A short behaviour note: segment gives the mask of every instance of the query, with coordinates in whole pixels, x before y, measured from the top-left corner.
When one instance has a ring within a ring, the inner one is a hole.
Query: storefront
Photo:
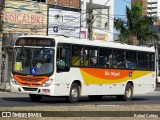
[[[6,0],[2,11],[3,15],[2,20],[3,21],[1,27],[2,28],[3,28],[1,35],[1,39],[0,56],[1,61],[0,62],[1,71],[0,76],[0,89],[4,90],[8,90],[10,85],[9,86],[9,82],[11,74],[12,64],[12,60],[13,46],[15,41],[18,36],[23,35],[46,35],[47,33],[47,4],[29,1],[21,1],[21,2],[10,0]]]

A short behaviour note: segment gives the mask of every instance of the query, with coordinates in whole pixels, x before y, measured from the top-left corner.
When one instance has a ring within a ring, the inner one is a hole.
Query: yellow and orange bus
[[[107,95],[111,95],[116,96],[118,100],[124,100],[128,101],[131,100],[133,95],[140,94],[144,94],[155,90],[156,84],[155,50],[154,47],[150,47],[134,46],[123,44],[111,42],[91,41],[87,40],[73,39],[60,36],[20,36],[16,40],[14,48],[13,63],[12,75],[10,85],[11,83],[11,92],[23,93],[27,93],[32,101],[40,101],[43,96],[62,96],[66,97],[69,102],[73,103],[78,102],[80,96],[88,96],[92,100],[100,100],[103,96]]]

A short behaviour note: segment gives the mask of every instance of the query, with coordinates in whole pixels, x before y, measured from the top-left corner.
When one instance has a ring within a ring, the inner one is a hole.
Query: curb
[[[5,83],[7,84],[3,87],[4,88],[0,87],[0,91],[9,92],[10,92],[10,84],[9,83]]]

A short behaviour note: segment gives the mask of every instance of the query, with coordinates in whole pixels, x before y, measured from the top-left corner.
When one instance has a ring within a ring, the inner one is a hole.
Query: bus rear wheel
[[[31,100],[31,101],[35,102],[39,102],[42,98],[42,95],[33,94],[29,94],[29,96]]]
[[[71,86],[70,93],[68,97],[67,98],[68,102],[73,103],[77,103],[79,99],[80,89],[79,91],[79,86],[75,83],[74,82]]]
[[[133,93],[133,86],[129,83],[127,83],[125,90],[125,94],[123,95],[118,95],[116,96],[118,100],[129,101],[132,99]]]

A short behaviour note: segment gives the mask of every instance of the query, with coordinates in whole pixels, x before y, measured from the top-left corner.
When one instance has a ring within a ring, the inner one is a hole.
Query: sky
[[[116,16],[119,15],[125,15],[126,6],[130,7],[131,6],[130,2],[131,4],[131,0],[114,0],[115,3],[114,10],[115,17],[120,17],[124,18],[126,16]]]
[[[130,2],[131,4],[131,0],[114,0],[115,5],[114,8],[114,14],[115,16],[113,17],[119,17],[123,19],[124,18],[125,20],[125,14],[126,6],[130,7],[131,6]],[[120,33],[118,31],[114,30],[114,33],[116,34]]]

